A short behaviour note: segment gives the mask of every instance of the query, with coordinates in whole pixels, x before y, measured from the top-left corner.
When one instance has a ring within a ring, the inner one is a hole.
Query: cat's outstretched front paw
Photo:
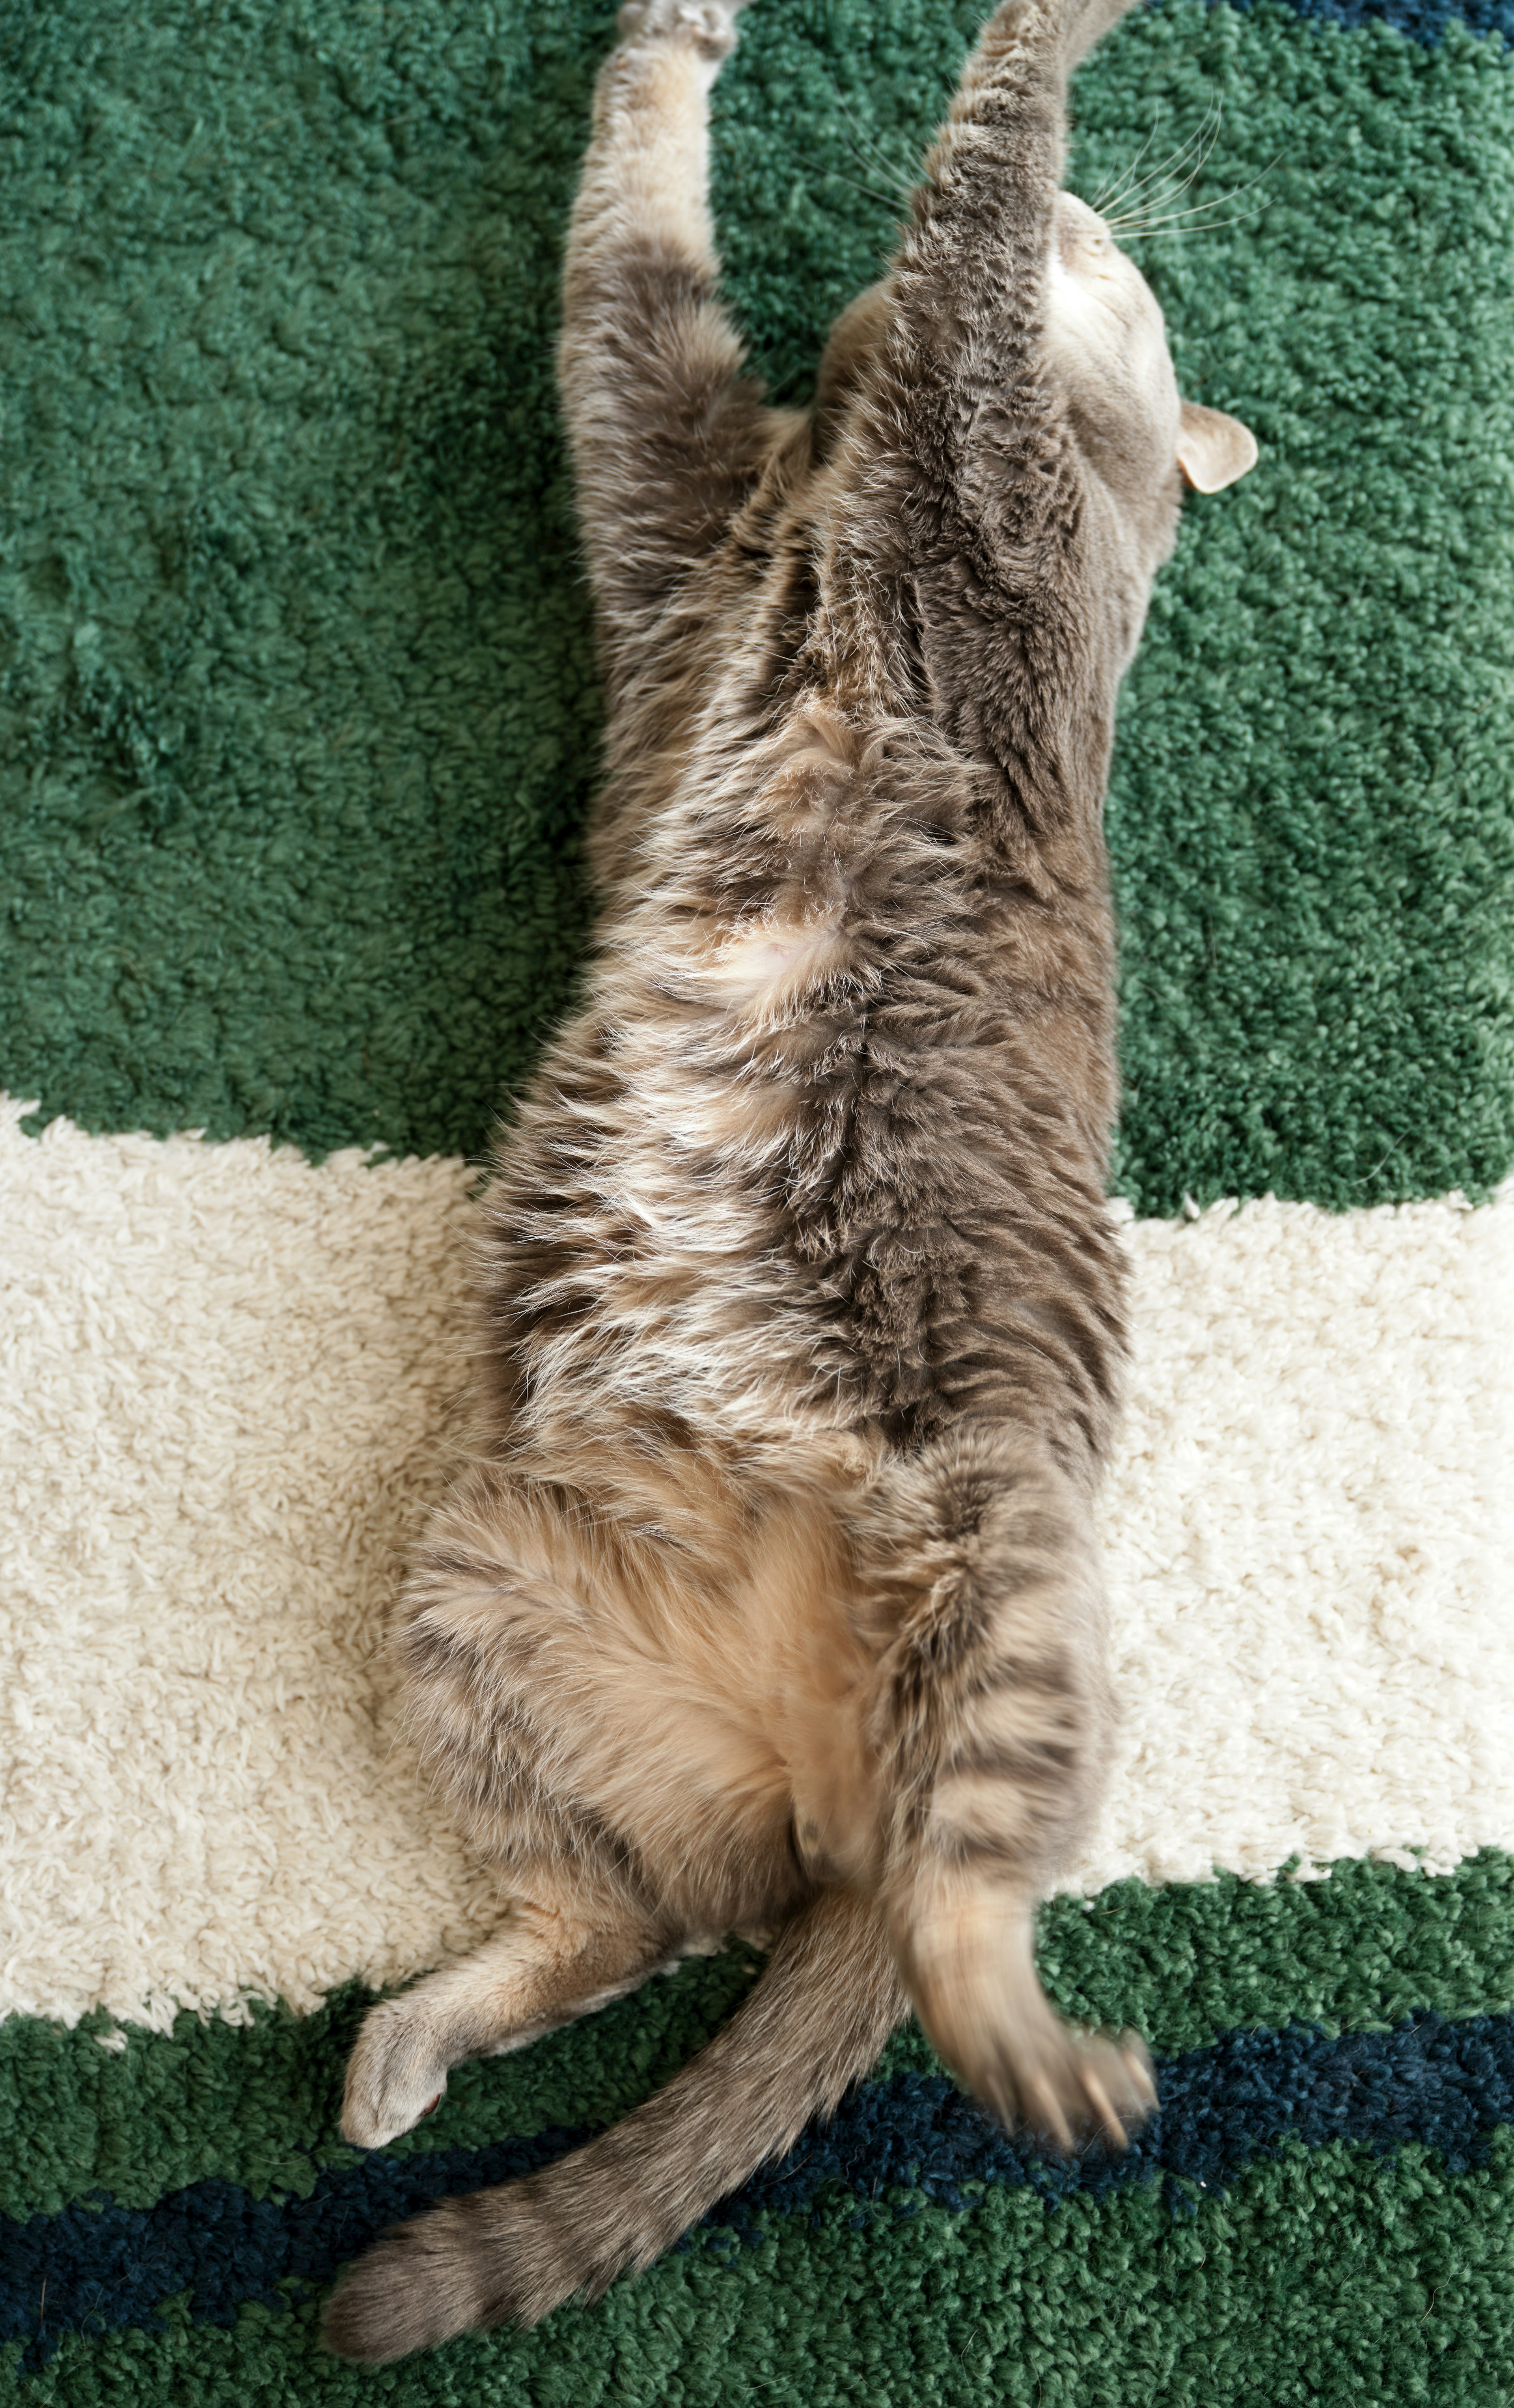
[[[706,58],[717,64],[730,53],[736,40],[735,16],[743,0],[629,0],[619,11],[617,22],[622,42],[664,38],[680,38],[691,41]]]
[[[374,2006],[365,2018],[348,2070],[341,2119],[342,2135],[350,2144],[368,2149],[379,2148],[421,2121],[446,2090],[449,2068],[436,2024],[416,1991]]]

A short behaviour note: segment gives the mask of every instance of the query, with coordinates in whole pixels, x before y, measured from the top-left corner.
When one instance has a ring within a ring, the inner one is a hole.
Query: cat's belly
[[[878,1818],[864,1734],[874,1659],[856,1633],[843,1514],[823,1492],[770,1493],[759,1506],[734,1491],[707,1498],[702,1542],[616,1527],[562,1488],[494,1476],[464,1484],[438,1513],[408,1592],[401,1645],[407,1666],[410,1718],[477,1845],[506,1864],[551,1851],[554,1813],[578,1834],[600,1832],[677,1918],[695,1928],[730,1928],[786,1914],[811,1882],[864,1872]]]

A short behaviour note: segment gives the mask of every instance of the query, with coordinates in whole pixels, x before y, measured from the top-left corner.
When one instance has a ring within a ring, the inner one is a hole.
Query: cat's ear
[[[1181,404],[1181,422],[1177,452],[1178,463],[1188,484],[1197,492],[1210,494],[1229,486],[1255,466],[1259,450],[1253,434],[1239,421],[1223,413],[1185,400]]]

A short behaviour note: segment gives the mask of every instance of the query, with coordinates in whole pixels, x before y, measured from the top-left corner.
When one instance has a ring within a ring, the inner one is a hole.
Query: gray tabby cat
[[[622,10],[571,231],[561,364],[612,714],[594,862],[606,902],[586,1006],[553,1045],[498,1162],[482,1269],[476,1444],[407,1584],[395,1634],[413,1732],[472,1842],[499,1870],[509,1905],[488,1944],[369,2014],[350,2068],[343,2132],[372,2148],[414,2126],[464,2058],[514,2048],[628,1990],[690,1946],[736,1929],[777,1932],[766,1971],[727,2027],[658,2097],[562,2162],[506,2187],[450,2200],[379,2243],[335,2294],[325,2329],[336,2349],[378,2361],[510,2316],[528,2322],[649,2262],[860,2078],[911,2005],[944,2060],[997,2116],[1060,2144],[1123,2142],[1156,2095],[1138,2041],[1075,2034],[1050,2009],[1033,1967],[1033,1914],[1090,1821],[1108,1748],[1103,1592],[1089,1504],[1111,1440],[1123,1356],[1121,1256],[1102,1199],[1113,1111],[1112,939],[1101,819],[1116,700],[1188,482],[1213,491],[1250,466],[1256,446],[1237,423],[1179,401],[1155,300],[1092,209],[1060,191],[1067,76],[1125,0],[1007,0],[988,25],[927,165],[893,271],[838,322],[809,414],[765,408],[721,306],[707,194],[706,94],[734,37],[726,7],[657,0]]]

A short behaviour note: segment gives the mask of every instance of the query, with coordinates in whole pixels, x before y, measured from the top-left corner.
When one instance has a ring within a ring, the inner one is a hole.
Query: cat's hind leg
[[[581,1899],[553,1899],[544,1881],[536,1898],[517,1896],[498,1931],[471,1954],[369,2010],[349,2066],[340,2124],[344,2138],[356,2146],[378,2149],[416,2124],[444,2092],[450,2069],[477,2056],[507,2053],[634,1988],[674,1954],[666,1933],[630,1908],[602,1904],[587,1914]]]
[[[519,2045],[637,1985],[690,1938],[780,1919],[807,1890],[790,1848],[782,1754],[754,1720],[761,1647],[708,1612],[717,1568],[689,1594],[690,1563],[702,1547],[719,1558],[730,1550],[719,1484],[684,1462],[678,1492],[661,1497],[662,1519],[683,1517],[677,1544],[623,1526],[659,1508],[646,1486],[612,1514],[616,1487],[605,1450],[592,1448],[595,1495],[478,1461],[437,1510],[401,1600],[392,1644],[404,1679],[405,1724],[424,1765],[483,1859],[498,1867],[511,1902],[505,1924],[482,1948],[370,2012],[350,2063],[342,2127],[348,2140],[371,2148],[413,2125],[445,2086],[449,2068],[471,2057]]]
[[[924,1451],[874,1495],[875,1527],[862,1536],[893,1590],[897,1632],[883,1660],[873,1727],[890,1805],[882,1903],[900,1971],[928,2038],[960,2079],[1011,2128],[1029,2129],[1064,2150],[1096,2140],[1121,2149],[1157,2101],[1149,2056],[1136,2036],[1078,2033],[1055,2013],[1038,1982],[1034,1956],[1034,1913],[1089,1828],[1102,1784],[1113,1715],[1104,1671],[1105,1602],[1088,1498],[1040,1443],[1004,1431],[966,1430]]]

